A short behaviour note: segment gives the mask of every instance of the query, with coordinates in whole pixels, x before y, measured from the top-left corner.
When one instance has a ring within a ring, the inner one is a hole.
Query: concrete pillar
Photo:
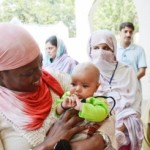
[[[150,43],[149,45],[150,41],[150,6],[149,8],[150,4],[150,1],[148,0],[134,0],[135,5],[137,10],[139,22],[139,44],[144,47],[146,53],[148,65],[150,65],[149,62],[150,64]]]
[[[86,51],[87,43],[90,33],[89,23],[88,16],[90,10],[94,1],[95,0],[75,0],[75,8],[76,24],[76,41],[77,39],[76,44],[77,44],[76,47],[76,51],[77,51],[79,56],[83,57],[84,58],[80,61],[84,61],[88,60],[87,54]]]
[[[94,0],[91,7],[89,11],[88,17],[89,21],[90,32],[94,31],[93,30],[93,15],[100,1],[101,0]]]
[[[146,56],[148,67],[146,72],[146,76],[140,81],[142,81],[143,99],[145,100],[149,100],[150,98],[149,90],[150,82],[150,11],[149,7],[150,5],[150,1],[148,0],[134,0],[134,3],[136,7],[138,15],[139,27],[139,40],[138,44],[142,46],[145,50]]]

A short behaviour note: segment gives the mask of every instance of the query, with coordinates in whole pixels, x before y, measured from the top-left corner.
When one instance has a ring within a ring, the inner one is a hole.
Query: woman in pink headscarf
[[[111,144],[110,140],[106,134],[106,129],[103,133],[94,135],[87,139],[80,141],[70,143],[69,141],[73,135],[87,128],[84,126],[79,126],[79,124],[82,120],[77,116],[77,112],[74,109],[66,111],[56,122],[56,117],[54,112],[56,103],[55,100],[61,97],[65,90],[69,90],[70,80],[69,76],[63,74],[59,74],[53,71],[49,70],[48,72],[42,69],[42,63],[41,54],[38,46],[36,42],[26,30],[19,26],[10,24],[0,24],[0,150],[48,150],[52,149],[57,150],[61,149],[64,150],[79,150],[83,149],[90,150],[92,149],[97,150],[103,150],[107,145],[107,143]]]
[[[119,150],[140,150],[143,138],[143,129],[141,119],[140,120],[141,114],[141,99],[142,101],[141,93],[136,76],[133,69],[129,66],[124,65],[117,61],[116,58],[116,39],[114,35],[110,31],[106,30],[100,30],[91,34],[88,45],[88,54],[90,59],[100,70],[100,81],[101,85],[98,90],[97,93],[99,95],[111,96],[115,98],[116,102],[115,110],[116,120],[116,133],[117,146]],[[111,105],[111,100],[110,103]]]

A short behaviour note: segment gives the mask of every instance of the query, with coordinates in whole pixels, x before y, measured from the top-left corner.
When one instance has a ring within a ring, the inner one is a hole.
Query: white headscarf
[[[107,43],[107,44],[114,52],[116,54],[117,47],[117,43],[116,39],[114,35],[111,31],[104,29],[106,30],[99,30],[93,33],[93,35],[92,33],[90,38],[89,40],[87,50],[89,55],[91,51],[91,49],[92,47],[101,43]]]
[[[143,133],[142,124],[140,119],[141,107],[141,102],[142,98],[140,88],[138,84],[137,76],[136,75],[134,71],[130,66],[126,66],[118,62],[118,67],[117,65],[117,61],[113,60],[115,61],[113,63],[107,62],[103,60],[97,59],[98,56],[91,56],[92,47],[103,43],[107,44],[113,51],[115,55],[116,53],[116,40],[114,35],[110,31],[106,30],[100,30],[93,33],[92,34],[89,40],[87,51],[90,58],[92,62],[96,64],[99,69],[101,74],[100,79],[101,84],[97,92],[98,95],[102,95],[111,96],[115,98],[116,102],[115,110],[116,116],[116,128],[120,128],[124,123],[128,131],[128,133],[126,136],[126,141],[131,141],[131,150],[140,150],[143,137]],[[114,76],[112,77],[112,76],[114,72]],[[112,78],[111,84],[110,81]],[[119,141],[118,138],[117,141]],[[118,145],[120,144],[119,142]]]
[[[17,25],[16,25],[9,23],[1,23],[0,26],[0,71],[7,70],[15,69],[25,65],[33,61],[40,53],[39,47],[38,46],[35,41],[29,33],[23,28]]]

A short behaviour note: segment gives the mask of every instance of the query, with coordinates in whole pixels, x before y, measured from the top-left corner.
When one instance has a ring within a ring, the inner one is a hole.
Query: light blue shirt
[[[136,72],[137,73],[140,67],[141,68],[146,68],[147,66],[146,62],[145,53],[143,48],[135,44],[130,44],[129,47],[125,48],[124,48],[120,46],[118,46],[117,53],[117,60],[127,65],[133,66],[133,67]]]

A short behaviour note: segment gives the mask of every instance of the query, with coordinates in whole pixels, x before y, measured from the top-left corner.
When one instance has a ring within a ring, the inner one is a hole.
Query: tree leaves
[[[21,22],[26,23],[48,24],[53,24],[62,21],[69,29],[70,36],[74,36],[75,34],[75,24],[74,19],[75,21],[74,8],[74,0],[5,0],[0,3],[0,22],[10,22],[13,17],[17,17]]]
[[[120,23],[128,21],[133,22],[133,23],[135,26],[136,32],[138,29],[138,25],[137,20],[138,22],[136,10],[134,4],[132,0],[98,0],[100,1],[98,6],[93,15],[93,25],[92,29],[94,30],[103,29],[107,29],[111,30],[115,32],[117,32],[119,31],[119,27]]]

